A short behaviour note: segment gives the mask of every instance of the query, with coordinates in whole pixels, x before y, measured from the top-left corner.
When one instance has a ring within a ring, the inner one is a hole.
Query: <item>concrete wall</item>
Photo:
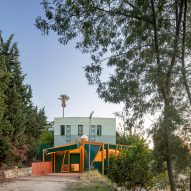
[[[54,145],[57,146],[63,144],[65,144],[71,142],[75,140],[79,140],[80,138],[80,136],[78,134],[78,125],[83,125],[83,135],[89,135],[89,122],[90,122],[88,117],[66,117],[62,118],[55,118],[54,121]],[[92,118],[91,121],[91,126],[94,125],[95,125],[95,141],[97,141],[115,144],[116,142],[116,119],[114,118]],[[70,125],[71,129],[71,140],[69,141],[66,140],[66,126],[69,125]],[[102,129],[102,133],[101,136],[98,136],[97,133],[97,125],[101,125]],[[62,136],[61,133],[61,125],[65,125],[65,136]]]

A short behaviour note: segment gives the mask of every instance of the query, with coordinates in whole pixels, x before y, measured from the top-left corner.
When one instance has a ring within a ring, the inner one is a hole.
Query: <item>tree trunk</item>
[[[191,93],[189,87],[189,86],[186,75],[185,60],[185,47],[186,31],[186,22],[187,6],[187,0],[185,0],[184,12],[183,23],[183,30],[182,45],[182,58],[181,56],[182,64],[182,73],[184,84],[188,97],[190,104],[191,106]]]
[[[63,119],[64,117],[64,106],[63,108]]]
[[[190,173],[190,180],[189,187],[189,191],[191,191],[191,171]]]
[[[167,154],[166,158],[167,166],[168,175],[170,186],[170,190],[172,191],[176,191],[176,187],[173,174],[172,164],[172,160],[170,154],[171,153],[165,153]],[[168,139],[167,142],[167,146],[166,151],[169,152]]]
[[[166,157],[167,169],[169,181],[170,187],[170,191],[176,191],[176,185],[174,179],[172,163],[171,152],[171,148],[170,139],[169,137],[172,132],[171,131],[171,113],[170,111],[172,106],[171,106],[170,91],[170,86],[166,87],[166,92],[168,92],[168,93],[165,100],[164,115],[163,127],[164,129],[165,147],[167,148],[164,148],[166,153],[165,152]]]

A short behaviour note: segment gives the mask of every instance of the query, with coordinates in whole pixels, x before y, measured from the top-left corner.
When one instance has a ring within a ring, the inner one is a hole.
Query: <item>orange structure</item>
[[[48,163],[52,165],[52,172],[55,173],[67,173],[78,172],[82,173],[87,170],[89,169],[89,154],[90,154],[90,163],[92,168],[97,169],[103,174],[101,175],[107,174],[107,168],[105,168],[109,166],[109,161],[110,157],[112,154],[117,155],[122,149],[126,149],[129,147],[126,145],[119,145],[109,144],[101,142],[90,142],[86,140],[82,139],[80,143],[71,144],[67,144],[55,147],[47,148],[48,149],[43,149],[42,158],[45,163],[45,160],[46,156],[50,156],[51,161]],[[89,149],[90,149],[90,153],[89,153]]]

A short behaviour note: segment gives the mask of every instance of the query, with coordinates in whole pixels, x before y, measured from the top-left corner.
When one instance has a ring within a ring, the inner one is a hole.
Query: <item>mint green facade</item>
[[[91,130],[91,141],[105,142],[106,143],[116,144],[116,119],[114,118],[92,118],[91,121],[91,126],[90,123],[90,119],[87,117],[66,117],[62,118],[55,118],[54,121],[54,146],[59,146],[63,144],[71,143],[72,142],[79,141],[81,136],[86,134],[89,138],[89,126]],[[65,128],[61,130],[61,128]],[[82,128],[82,132],[80,131]],[[101,128],[101,132],[100,134],[100,130]]]

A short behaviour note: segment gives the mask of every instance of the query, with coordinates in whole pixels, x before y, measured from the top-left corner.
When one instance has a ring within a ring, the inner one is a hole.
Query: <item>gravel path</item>
[[[56,176],[41,176],[37,177],[29,176],[27,177],[22,177],[15,179],[13,179],[7,182],[0,183],[0,191],[66,191],[65,187],[66,189],[67,184],[72,184],[72,183],[80,181],[79,178],[80,177],[74,177]]]

